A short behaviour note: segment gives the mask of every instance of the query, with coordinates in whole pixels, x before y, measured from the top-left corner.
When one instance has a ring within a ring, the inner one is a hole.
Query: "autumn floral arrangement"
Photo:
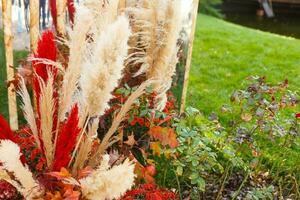
[[[40,39],[36,53],[28,59],[32,64],[32,72],[30,77],[19,77],[18,92],[22,100],[22,108],[27,124],[20,130],[12,131],[4,118],[0,116],[0,199],[89,199],[93,200],[118,199],[134,186],[137,170],[153,175],[154,171],[148,163],[137,169],[134,163],[139,153],[146,154],[150,145],[152,153],[166,146],[177,147],[176,135],[169,123],[176,114],[172,97],[168,92],[172,83],[172,78],[176,68],[178,48],[177,42],[181,28],[180,0],[151,1],[129,0],[126,5],[121,7],[118,0],[86,0],[79,5],[74,13],[73,25],[66,37],[58,38],[50,31],[44,32]],[[139,135],[139,126],[146,127],[147,143],[143,142],[145,135]],[[145,190],[161,191],[154,186],[148,187],[140,186]],[[164,199],[176,199],[174,193],[161,192],[171,195]],[[130,93],[123,89],[130,84]],[[33,96],[29,91],[26,82],[32,89]]]

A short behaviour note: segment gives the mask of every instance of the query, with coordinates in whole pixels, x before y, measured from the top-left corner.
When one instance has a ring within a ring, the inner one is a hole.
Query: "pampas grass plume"
[[[40,142],[38,134],[38,130],[35,117],[34,110],[32,106],[30,96],[26,87],[26,85],[24,79],[22,78],[20,83],[19,92],[18,92],[22,100],[22,109],[24,114],[24,118],[25,118],[30,128],[36,142],[39,148],[41,148]]]
[[[38,184],[34,179],[32,174],[27,167],[24,167],[20,160],[20,155],[21,157],[19,146],[11,141],[7,140],[1,140],[0,147],[0,162],[2,163],[2,167],[7,171],[13,173],[16,179],[20,182],[22,189],[22,191],[20,191],[23,195],[29,199],[31,199],[36,196],[40,194],[40,188]]]
[[[127,160],[122,164],[109,168],[109,155],[104,155],[101,165],[89,176],[85,178],[80,180],[81,185],[83,194],[84,197],[91,200],[101,200],[105,199],[110,200],[115,199],[120,197],[128,190],[133,186],[135,177],[134,170],[134,164]]]
[[[39,79],[40,89],[41,87],[40,102],[40,106],[39,104],[40,112],[40,124],[41,138],[43,142],[44,150],[48,166],[52,164],[54,153],[54,148],[52,140],[53,138],[53,126],[54,122],[55,102],[53,98],[54,90],[53,86],[54,84],[53,76],[49,71],[48,76],[48,80],[49,81],[45,82],[41,79]]]
[[[94,117],[103,115],[105,110],[108,106],[108,102],[112,97],[111,92],[118,86],[118,82],[122,75],[122,71],[124,67],[124,61],[127,55],[128,47],[127,43],[130,35],[130,31],[128,19],[124,16],[120,16],[116,21],[108,26],[99,37],[95,38],[95,42],[93,49],[93,55],[86,61],[85,66],[85,70],[82,75],[81,80],[81,85],[83,96],[88,107],[89,116]]]

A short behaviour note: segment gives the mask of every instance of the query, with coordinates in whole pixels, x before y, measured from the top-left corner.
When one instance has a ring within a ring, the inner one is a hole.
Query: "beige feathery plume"
[[[41,138],[43,142],[45,154],[48,166],[51,166],[53,160],[54,154],[54,146],[52,141],[53,137],[53,126],[54,122],[53,119],[55,107],[55,102],[53,98],[54,91],[53,84],[54,86],[54,82],[53,75],[52,74],[48,72],[48,79],[46,83],[41,79],[39,79],[40,89],[41,87],[40,102],[40,122]]]
[[[124,61],[127,55],[128,47],[127,43],[130,35],[129,23],[126,17],[120,16],[115,22],[111,24],[98,36],[94,38],[94,45],[91,57],[90,59],[87,59],[84,65],[85,69],[81,77],[80,84],[85,102],[88,107],[88,112],[90,117],[94,117],[103,115],[105,110],[108,106],[108,102],[112,97],[111,92],[118,86],[118,82],[122,75],[122,71],[124,67]]]
[[[93,17],[90,13],[90,11],[84,4],[80,4],[77,8],[75,14],[75,22],[72,29],[69,33],[69,38],[68,45],[70,49],[69,63],[65,73],[61,89],[59,113],[59,120],[63,121],[66,113],[72,104],[73,102],[73,96],[78,86],[78,82],[81,74],[82,68],[82,62],[88,45],[87,36],[91,28],[95,22]]]
[[[178,47],[177,42],[179,38],[181,29],[182,29],[182,24],[183,16],[181,13],[181,9],[180,5],[182,0],[176,0],[172,1],[169,1],[166,11],[166,22],[163,27],[164,27],[164,34],[163,32],[164,37],[163,46],[158,50],[159,57],[155,60],[154,64],[150,69],[148,73],[148,78],[154,78],[162,81],[154,86],[154,90],[158,92],[158,98],[156,99],[156,103],[157,109],[161,110],[164,109],[167,100],[166,93],[171,87],[172,82],[172,78],[176,71],[176,65],[178,60],[177,57]]]
[[[99,126],[99,118],[95,118],[88,127],[87,133],[86,136],[82,142],[79,149],[76,157],[75,162],[73,166],[73,172],[72,170],[73,175],[76,175],[78,171],[78,170],[83,169],[86,162],[89,158],[89,155],[92,149],[93,142],[97,137],[97,130]]]
[[[30,96],[26,87],[26,86],[25,82],[23,78],[21,78],[19,90],[19,92],[18,92],[21,98],[22,102],[22,109],[24,114],[24,118],[25,118],[29,126],[34,137],[35,141],[39,148],[41,148],[40,141],[38,135],[38,130],[35,117],[33,108],[31,102]]]
[[[109,155],[104,155],[100,166],[89,176],[85,178],[80,180],[81,185],[83,194],[84,197],[90,200],[101,200],[105,199],[110,200],[116,199],[122,196],[128,190],[133,186],[135,177],[134,170],[134,164],[127,160],[122,164],[109,168]]]
[[[37,197],[41,193],[41,189],[39,185],[34,179],[32,174],[27,167],[24,167],[20,160],[20,155],[21,157],[19,146],[11,141],[7,140],[1,140],[0,147],[0,161],[2,164],[2,168],[11,173],[13,173],[14,177],[20,182],[21,186],[19,189],[26,199],[33,199],[33,197]]]
[[[118,13],[119,0],[108,0],[110,1],[104,0],[86,0],[82,3],[90,10],[90,13],[94,18],[96,22],[92,28],[91,33],[97,32],[100,31],[108,25],[112,23],[117,19]]]
[[[64,74],[65,70],[61,63],[57,62],[54,61],[49,59],[43,58],[28,57],[30,58],[26,59],[30,62],[35,62],[35,65],[40,64],[49,65],[47,66],[52,66],[56,67],[59,71],[60,72],[63,74]]]
[[[131,94],[125,103],[121,108],[120,112],[118,113],[114,119],[110,128],[106,134],[101,142],[100,146],[93,156],[89,161],[89,166],[93,167],[98,165],[99,163],[99,158],[101,158],[101,155],[105,152],[107,148],[119,140],[119,138],[114,140],[113,136],[117,130],[120,124],[124,119],[124,118],[132,106],[140,96],[144,94],[146,89],[147,88],[156,82],[157,81],[151,80],[147,80],[139,86],[139,88]]]
[[[176,69],[178,48],[177,43],[182,26],[183,15],[181,13],[181,7],[180,7],[182,0],[167,0],[163,1],[157,0],[150,1],[142,0],[140,4],[137,4],[137,8],[127,8],[129,15],[133,16],[131,22],[133,25],[133,37],[130,39],[133,52],[127,61],[127,65],[136,65],[141,66],[139,71],[136,74],[136,76],[146,72],[148,78],[153,78],[161,81],[154,85],[154,89],[158,94],[156,101],[156,105],[157,109],[161,110],[165,107],[166,99],[166,91],[171,87],[172,79]]]

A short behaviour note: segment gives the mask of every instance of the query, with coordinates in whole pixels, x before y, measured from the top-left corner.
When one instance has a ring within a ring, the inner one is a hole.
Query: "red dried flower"
[[[43,58],[48,59],[54,61],[56,61],[57,55],[57,51],[53,33],[51,31],[47,31],[42,34],[42,36],[40,40],[39,40],[37,49],[37,53],[34,58]],[[53,75],[55,80],[57,74],[57,70],[56,67],[48,65],[43,64],[37,61],[33,61],[33,69],[35,73],[33,77],[33,89],[34,89],[38,113],[39,111],[39,105],[40,91],[39,78],[46,82],[48,79],[48,71],[50,71]]]
[[[178,198],[175,194],[175,193],[169,190],[165,189],[158,188],[156,185],[152,184],[143,184],[145,185],[141,185],[137,188],[127,192],[124,197],[121,198],[121,200],[134,200],[138,199],[149,200],[177,200]]]
[[[79,123],[78,114],[78,106],[79,105],[75,104],[70,113],[70,115],[66,122],[63,125],[59,133],[57,143],[55,154],[55,157],[53,166],[53,170],[58,171],[63,167],[67,167],[71,159],[71,154],[76,144],[77,138],[81,130],[78,127],[78,121]]]
[[[4,140],[4,139],[13,141],[14,143],[15,141],[15,137],[13,132],[10,127],[10,126],[3,116],[0,115],[0,140]]]
[[[17,197],[19,196],[18,192],[15,187],[13,187],[10,183],[6,182],[8,181],[0,180],[0,200],[9,200],[18,199]]]

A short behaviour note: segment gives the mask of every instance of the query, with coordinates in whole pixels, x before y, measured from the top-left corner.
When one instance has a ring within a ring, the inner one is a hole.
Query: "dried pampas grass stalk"
[[[155,58],[155,63],[150,69],[148,74],[148,78],[154,78],[160,80],[161,82],[154,85],[154,90],[158,92],[159,96],[164,95],[170,89],[172,82],[172,78],[176,70],[176,65],[178,60],[177,57],[178,47],[177,43],[182,26],[181,22],[183,21],[182,17],[181,10],[180,6],[181,2],[180,0],[169,1],[166,10],[166,22],[164,26],[163,25],[164,31],[164,39],[163,41],[164,45],[160,49],[158,53],[159,57]],[[167,100],[165,95],[162,102],[161,97],[157,98],[156,103],[157,109],[162,110],[165,106],[166,100]]]
[[[89,157],[90,151],[91,153],[93,141],[97,138],[97,130],[99,126],[99,118],[95,118],[97,119],[93,119],[93,120],[88,127],[87,131],[86,136],[82,142],[78,151],[73,167],[72,173],[75,175],[77,174],[78,170],[83,169]]]
[[[112,23],[117,19],[118,15],[118,10],[119,0],[108,0],[110,1],[104,0],[86,0],[82,3],[90,10],[90,15],[92,15],[96,22],[92,28],[91,33],[91,34],[98,33],[105,29],[108,25]]]
[[[128,47],[127,43],[130,35],[130,31],[128,19],[124,16],[119,16],[116,21],[104,27],[104,30],[98,31],[91,40],[89,45],[90,51],[86,55],[85,61],[82,65],[86,68],[80,78],[80,87],[84,103],[83,111],[87,110],[87,117],[81,115],[80,122],[85,121],[82,131],[79,137],[75,148],[73,152],[71,161],[69,163],[69,167],[73,161],[82,141],[86,128],[91,118],[98,117],[104,114],[105,109],[108,107],[108,102],[112,97],[111,92],[118,86],[118,82],[122,75],[122,71],[124,67],[124,61],[127,55]],[[89,1],[85,3],[88,5]]]
[[[89,200],[102,199],[112,200],[121,197],[128,190],[133,186],[135,177],[134,170],[134,164],[127,160],[123,163],[117,166],[109,168],[109,155],[104,155],[100,166],[92,174],[85,178],[80,180],[82,188],[83,196]]]
[[[24,114],[24,118],[25,118],[29,126],[34,137],[36,143],[41,150],[40,140],[39,139],[39,135],[34,112],[31,101],[30,96],[26,87],[26,85],[24,79],[21,77],[19,92],[18,92],[22,100],[22,109]]]
[[[72,104],[73,103],[72,98],[78,86],[78,83],[82,69],[82,63],[85,52],[88,45],[87,36],[89,31],[95,22],[93,17],[90,13],[90,10],[81,3],[76,10],[75,19],[75,23],[72,29],[69,34],[69,40],[68,45],[70,49],[69,63],[65,73],[62,85],[60,98],[59,119],[61,121],[63,121],[66,113]]]
[[[145,93],[146,88],[150,86],[157,81],[151,80],[147,80],[139,86],[139,88],[131,94],[125,103],[121,108],[120,112],[118,113],[114,119],[110,128],[106,134],[101,142],[100,146],[96,152],[90,160],[89,163],[90,166],[95,166],[99,163],[99,159],[106,149],[114,143],[118,141],[118,139],[113,139],[112,141],[112,138],[114,134],[117,130],[120,124],[123,120],[127,113],[138,98]]]
[[[38,184],[34,179],[32,174],[28,169],[27,167],[24,167],[20,160],[20,155],[21,157],[19,146],[11,141],[7,140],[2,140],[0,144],[0,161],[2,164],[2,168],[11,173],[13,173],[14,177],[20,182],[21,186],[19,188],[18,186],[19,184],[16,185],[18,190],[23,194],[26,199],[32,199],[37,196],[41,193],[41,189]],[[14,184],[15,186],[15,182],[11,182]]]
[[[172,77],[174,74],[176,69],[178,48],[177,43],[182,26],[183,15],[181,13],[181,6],[182,0],[164,0],[166,1],[156,0],[150,1],[142,0],[140,3],[135,5],[136,7],[127,8],[128,13],[133,16],[131,22],[133,25],[133,36],[130,41],[131,43],[132,51],[127,62],[128,65],[136,65],[141,67],[135,75],[136,76],[146,72],[148,78],[153,78],[161,81],[154,84],[154,89],[158,94],[156,101],[156,109],[161,110],[165,107],[166,99],[166,91],[170,89],[172,82]]]
[[[28,59],[29,62],[35,62],[35,65],[42,64],[51,66],[56,67],[63,75],[65,71],[65,70],[61,63],[57,62],[54,61],[49,59],[44,58],[40,58],[30,57]]]
[[[89,117],[98,117],[104,114],[104,112],[108,107],[108,102],[112,97],[111,93],[118,85],[119,80],[122,76],[122,71],[124,67],[124,61],[126,58],[128,50],[128,46],[127,43],[130,35],[130,31],[128,19],[124,16],[120,16],[116,21],[109,25],[102,33],[99,37],[95,38],[94,45],[92,53],[91,58],[86,60],[85,65],[85,69],[86,69],[83,73],[80,81],[80,85],[82,89],[82,93],[86,103],[88,111]]]
[[[40,126],[41,134],[41,138],[43,142],[44,149],[47,162],[48,166],[51,166],[53,160],[54,154],[54,148],[52,140],[53,138],[53,130],[54,118],[55,106],[55,102],[53,98],[54,90],[53,86],[54,84],[53,76],[49,71],[48,74],[48,80],[46,83],[41,79],[39,79],[40,89],[41,87],[40,104],[40,120],[41,128]]]

